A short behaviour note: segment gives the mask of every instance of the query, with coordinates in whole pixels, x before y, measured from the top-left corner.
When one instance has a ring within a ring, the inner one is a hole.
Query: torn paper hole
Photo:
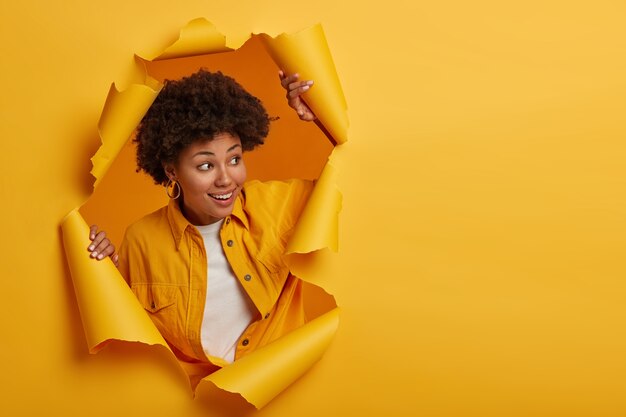
[[[174,79],[203,67],[211,71],[220,70],[236,79],[251,93],[261,98],[271,116],[281,117],[272,125],[270,135],[262,149],[245,156],[251,177],[263,180],[296,177],[317,179],[316,187],[302,215],[303,222],[296,225],[293,240],[289,242],[289,253],[301,256],[326,248],[337,250],[337,220],[342,198],[336,185],[336,168],[327,160],[335,144],[345,143],[347,127],[345,102],[321,27],[317,26],[294,35],[282,35],[274,39],[266,35],[255,36],[236,52],[226,52],[224,37],[205,19],[196,19],[182,29],[179,39],[162,53],[146,56],[146,83],[133,85],[120,93],[112,86],[99,125],[103,145],[93,157],[94,193],[87,203],[67,216],[63,224],[64,244],[90,351],[95,352],[111,340],[134,341],[169,348],[110,260],[96,262],[88,257],[87,224],[82,216],[108,230],[113,241],[119,244],[125,226],[147,213],[167,203],[163,188],[154,186],[149,178],[135,173],[133,146],[128,139],[158,93],[163,78]],[[333,297],[309,283],[307,296],[314,301],[308,313],[316,318],[294,331],[203,378],[198,384],[211,383],[222,389],[239,394],[259,409],[299,377],[322,356],[336,329],[338,317]],[[322,129],[299,121],[287,106],[276,74],[279,67],[289,72],[297,71],[306,79],[314,79],[320,92],[304,98],[319,117]],[[316,283],[316,276],[300,276],[305,282]],[[307,155],[293,157],[304,149]]]
[[[259,79],[259,61],[261,40],[276,61],[267,66],[274,74],[278,66],[289,72],[297,71],[306,79],[316,80],[317,93],[306,97],[307,102],[316,112],[326,136],[330,135],[331,142],[320,140],[321,131],[297,121],[296,128],[288,127],[295,117],[289,109],[280,120],[288,134],[278,132],[280,124],[276,123],[265,147],[267,153],[247,159],[253,176],[262,179],[291,177],[320,178],[303,216],[307,221],[297,225],[294,242],[290,243],[289,252],[300,256],[324,248],[337,249],[337,218],[341,203],[341,197],[334,180],[336,173],[332,163],[321,164],[332,150],[330,143],[339,144],[345,142],[347,127],[345,102],[321,28],[317,26],[294,35],[282,35],[274,39],[264,35],[254,37],[236,52],[226,54],[225,39],[206,19],[196,19],[182,29],[179,39],[162,53],[145,57],[147,73],[144,84],[133,85],[120,92],[112,87],[100,120],[99,129],[103,144],[93,158],[94,194],[86,204],[68,215],[63,224],[64,244],[90,351],[96,352],[112,340],[129,341],[169,347],[110,261],[95,262],[87,256],[87,225],[81,213],[91,221],[98,219],[100,225],[109,231],[114,242],[120,242],[123,227],[146,212],[145,207],[164,205],[165,196],[162,190],[151,185],[146,177],[127,172],[129,167],[134,171],[133,149],[128,140],[137,124],[158,93],[159,85],[156,81],[165,77],[176,78],[176,71],[189,71],[204,66],[211,70],[219,69],[226,73],[244,69],[242,73],[232,75],[254,95],[263,96],[265,87],[278,89],[280,94],[269,92],[263,100],[270,114],[275,116],[273,99],[278,107],[285,104],[278,82],[263,82],[258,88],[251,83],[247,86],[245,70],[254,67],[253,79]],[[334,302],[321,288],[311,286],[310,297],[316,299],[309,315],[318,316],[314,320],[201,380],[199,384],[211,383],[222,389],[239,394],[259,409],[300,376],[321,357],[336,330],[338,317]],[[107,210],[116,214],[110,220],[98,209],[115,200],[124,202],[126,207],[138,210]],[[256,54],[254,66],[241,64],[229,59],[243,53]],[[302,148],[307,149],[307,165],[292,155]],[[133,204],[132,197],[140,194],[141,204]],[[298,144],[289,153],[282,148],[291,144]],[[263,158],[283,162],[269,164]],[[303,277],[306,281],[315,282],[315,277]],[[272,141],[279,155],[272,154]],[[306,67],[299,67],[299,58]],[[315,220],[318,213],[321,221]]]

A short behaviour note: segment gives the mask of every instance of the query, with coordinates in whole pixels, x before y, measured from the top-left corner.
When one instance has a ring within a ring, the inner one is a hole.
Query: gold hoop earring
[[[177,181],[173,181],[172,179],[169,179],[168,182],[165,187],[166,193],[170,199],[176,199],[180,197],[181,193],[181,188]],[[170,193],[170,186],[172,189],[172,191],[176,190],[176,193]]]

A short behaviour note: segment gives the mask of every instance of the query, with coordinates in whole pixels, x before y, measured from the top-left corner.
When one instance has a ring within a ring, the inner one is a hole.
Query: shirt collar
[[[176,245],[178,251],[180,244],[186,228],[192,226],[189,222],[183,215],[180,209],[178,199],[170,199],[168,204],[167,211],[167,216]]]
[[[234,204],[233,209],[231,216],[237,218],[248,231],[249,229],[248,218],[244,210],[245,202],[245,192],[243,188],[242,188]]]
[[[187,227],[191,227],[195,230],[193,226],[184,216],[180,208],[179,201],[178,199],[170,199],[167,208],[167,215],[173,236],[176,243],[176,247],[178,250]],[[235,201],[231,215],[231,217],[237,218],[248,231],[249,229],[249,225],[247,217],[244,210],[244,201],[245,197],[242,190]]]

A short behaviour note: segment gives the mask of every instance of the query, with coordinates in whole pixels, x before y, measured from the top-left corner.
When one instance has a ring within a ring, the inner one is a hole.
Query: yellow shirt
[[[235,203],[232,214],[225,218],[220,233],[221,243],[227,259],[235,275],[256,307],[258,316],[240,337],[235,355],[235,360],[300,326],[305,322],[302,300],[302,281],[290,273],[283,256],[287,242],[313,187],[313,183],[299,180],[265,182],[253,181],[246,183]],[[227,364],[222,359],[206,356],[201,345],[200,335],[207,287],[207,257],[201,234],[182,214],[177,200],[171,200],[168,205],[144,217],[127,229],[119,253],[119,268],[132,290],[178,358],[187,362],[210,362],[219,367]]]

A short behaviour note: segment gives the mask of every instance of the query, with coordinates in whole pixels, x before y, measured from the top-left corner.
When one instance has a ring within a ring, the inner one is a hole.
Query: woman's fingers
[[[97,225],[92,225],[90,228],[90,232],[89,239],[93,241],[94,240],[98,229]]]
[[[296,74],[286,75],[282,69],[279,73],[279,77],[281,81],[281,84],[286,91],[286,95],[289,106],[293,108],[297,113],[300,119],[306,121],[312,121],[316,119],[316,117],[300,96],[311,88],[314,83],[312,80],[298,81],[299,74],[295,73]]]
[[[115,247],[111,243],[108,238],[104,238],[91,254],[99,260],[103,259],[108,256],[112,255],[115,251]]]
[[[96,225],[92,225],[90,228],[90,235],[89,237],[92,241],[88,248],[87,248],[90,253],[90,257],[100,260],[115,253],[115,247],[106,236],[106,233],[103,231],[98,232],[98,229]],[[114,262],[117,266],[117,260],[114,260]],[[117,255],[114,256],[117,258]]]
[[[298,80],[299,74],[295,73],[290,75],[286,75],[281,69],[279,72],[279,77],[281,81],[281,86],[282,84],[283,88],[288,89],[288,86],[292,83]]]
[[[299,75],[298,73],[287,75],[281,70],[279,73],[279,77],[281,81],[281,85],[287,90],[287,94],[288,98],[294,98],[298,96],[309,89],[313,84],[313,80],[298,81]]]
[[[287,98],[294,98],[298,97],[305,92],[308,91],[313,84],[312,80],[290,83],[287,90]]]
[[[308,122],[316,120],[317,118],[313,112],[307,107],[306,106],[303,110],[299,111],[297,111],[300,119]]]
[[[110,244],[110,240],[106,237],[106,233],[100,230],[96,235],[88,249],[92,253],[89,255],[93,258],[102,259],[104,256],[99,256]]]
[[[97,226],[93,225],[90,229],[90,235],[89,237],[92,242],[91,243],[87,249],[88,251],[93,252],[97,246],[101,243],[104,238],[106,238],[106,233],[102,231],[98,232]]]

